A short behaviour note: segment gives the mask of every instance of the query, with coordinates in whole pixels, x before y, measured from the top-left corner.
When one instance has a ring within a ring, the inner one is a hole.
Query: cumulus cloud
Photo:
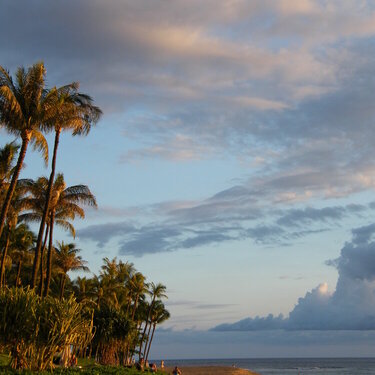
[[[290,330],[375,330],[375,243],[372,238],[375,233],[375,225],[370,225],[353,230],[353,240],[345,244],[341,251],[340,257],[326,263],[337,268],[339,276],[335,292],[330,292],[326,283],[321,284],[301,298],[287,317],[270,315],[266,317],[247,318],[237,322],[218,325],[212,329],[218,331],[249,331],[283,329]]]

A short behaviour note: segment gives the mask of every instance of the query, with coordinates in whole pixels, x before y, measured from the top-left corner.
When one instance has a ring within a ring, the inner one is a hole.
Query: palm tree
[[[43,62],[38,62],[26,70],[22,67],[17,69],[14,82],[8,71],[0,65],[0,124],[5,127],[8,132],[21,138],[22,142],[18,158],[0,213],[0,238],[3,231],[7,215],[26,153],[29,143],[33,142],[35,148],[42,152],[46,163],[48,159],[48,146],[44,137],[41,132],[44,120],[45,98],[44,81],[46,72]]]
[[[148,315],[145,322],[145,326],[144,329],[140,343],[139,354],[139,358],[141,358],[142,349],[143,341],[145,337],[146,332],[154,304],[156,299],[167,298],[166,291],[166,286],[160,283],[157,284],[151,283],[150,293],[152,297],[152,298],[148,312]]]
[[[114,308],[118,308],[123,307],[127,302],[127,309],[126,313],[128,312],[129,302],[129,296],[128,283],[131,277],[134,272],[134,265],[131,263],[119,261],[118,262],[116,257],[111,260],[108,258],[103,258],[104,263],[101,268],[100,277],[101,286],[105,289],[106,298],[105,298],[107,305],[113,305]],[[108,298],[109,294],[113,297]]]
[[[162,323],[170,318],[170,313],[165,308],[164,304],[160,301],[156,301],[154,305],[153,311],[151,316],[151,320],[150,327],[153,326],[152,333],[148,343],[147,350],[145,349],[146,356],[145,357],[145,361],[147,361],[155,331],[156,327],[157,324],[161,324]],[[148,335],[149,337],[150,335],[150,330]]]
[[[36,181],[30,180],[31,181],[28,187],[30,194],[26,199],[29,211],[19,216],[18,218],[20,222],[39,222],[42,216],[44,204],[46,199],[46,193],[48,185],[48,179],[45,177],[39,177]],[[40,283],[39,288],[40,294],[41,296],[43,291],[44,271],[44,259],[43,255],[47,242],[47,238],[50,231],[49,230],[50,222],[47,222],[47,229],[45,234],[44,243],[40,253]],[[58,220],[57,224],[70,231],[73,236],[76,234],[73,227],[68,221],[64,220]],[[34,262],[35,260],[35,254],[36,252],[34,247]]]
[[[48,296],[51,277],[52,267],[52,248],[54,223],[64,227],[69,230],[75,236],[74,228],[68,220],[74,220],[76,216],[83,218],[85,217],[85,213],[81,205],[89,205],[95,207],[97,207],[95,196],[91,192],[89,188],[85,185],[77,185],[69,187],[66,187],[63,174],[58,174],[56,177],[51,198],[50,205],[49,221],[50,225],[49,232],[49,242],[47,258],[46,283],[45,282],[44,296]]]
[[[14,167],[14,162],[16,154],[18,147],[13,142],[7,144],[2,148],[0,150],[0,203],[5,199],[5,195]],[[9,244],[10,229],[9,225],[5,232],[5,237],[2,258],[1,256],[0,275],[0,288],[3,283],[3,277],[4,273],[7,248]]]
[[[26,224],[20,224],[13,230],[12,237],[12,241],[10,250],[10,254],[12,261],[16,266],[16,272],[15,285],[17,288],[20,284],[20,279],[21,269],[24,262],[31,259],[31,249],[36,240],[34,233],[32,232]]]
[[[45,201],[39,229],[36,247],[36,254],[41,253],[43,235],[47,220],[51,203],[52,191],[55,175],[57,153],[61,131],[67,129],[72,129],[74,135],[88,134],[91,128],[91,125],[99,120],[101,114],[101,110],[92,104],[92,97],[78,92],[79,83],[73,83],[68,85],[51,89],[49,93],[49,103],[48,110],[46,114],[46,124],[55,131],[55,136],[50,178],[49,178]],[[34,258],[33,273],[33,285],[35,283],[38,264],[38,256]]]
[[[73,290],[77,301],[80,302],[94,302],[95,293],[95,289],[94,278],[78,277],[73,281]]]
[[[4,199],[5,197],[6,188],[14,170],[14,163],[17,152],[19,148],[14,142],[12,142],[5,145],[4,147],[0,148],[0,196],[4,195]]]
[[[18,218],[20,213],[24,210],[28,208],[28,200],[25,196],[25,194],[29,189],[32,180],[25,179],[21,179],[17,181],[15,192],[12,197],[12,204],[9,208],[7,215],[6,227],[4,231],[3,230],[4,244],[1,258],[0,269],[0,287],[4,286],[5,278],[5,261],[7,257],[8,247],[9,247],[11,235],[13,230],[16,226],[18,222]]]
[[[66,244],[62,241],[63,242],[58,242],[57,248],[55,248],[56,254],[56,263],[59,268],[61,272],[60,289],[60,299],[62,299],[64,292],[67,275],[68,271],[74,271],[78,270],[89,271],[88,267],[85,265],[86,263],[81,257],[77,255],[81,250],[76,248],[76,245],[73,243]]]
[[[85,213],[81,205],[86,204],[95,207],[97,206],[95,198],[87,186],[81,185],[66,187],[63,174],[57,174],[52,189],[50,205],[50,211],[48,217],[46,235],[49,235],[48,245],[46,277],[44,291],[44,296],[48,295],[50,285],[52,268],[53,242],[53,233],[55,224],[70,232],[70,233],[75,238],[75,231],[74,227],[71,223],[76,217],[85,218]],[[45,177],[40,177],[35,181],[30,189],[31,195],[29,202],[30,211],[20,216],[20,221],[33,222],[39,222],[43,214],[46,199],[49,180]],[[47,236],[46,236],[40,255],[44,252],[44,247],[47,246]],[[43,265],[43,257],[40,256],[40,266],[42,272]],[[42,293],[43,273],[41,272],[41,282],[40,293]],[[35,252],[33,267],[35,263]]]
[[[140,296],[146,293],[147,293],[147,286],[148,286],[145,281],[146,280],[145,276],[142,273],[138,272],[133,275],[129,281],[129,286],[130,292],[133,297],[134,302],[132,314],[132,319],[134,322],[135,314],[137,309],[138,303]]]

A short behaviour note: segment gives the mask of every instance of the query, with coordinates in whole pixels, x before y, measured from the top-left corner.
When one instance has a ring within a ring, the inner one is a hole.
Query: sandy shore
[[[219,366],[188,366],[184,367],[179,367],[182,372],[182,375],[258,375],[257,373],[246,370],[240,369],[235,367]],[[164,369],[168,374],[172,374],[173,368],[168,367]]]

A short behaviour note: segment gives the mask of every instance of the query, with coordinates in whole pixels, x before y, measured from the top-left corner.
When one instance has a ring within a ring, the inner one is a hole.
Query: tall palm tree
[[[53,240],[54,224],[58,225],[64,229],[69,231],[74,238],[75,236],[75,229],[71,222],[77,217],[84,218],[85,212],[81,205],[89,205],[95,207],[97,206],[95,198],[87,186],[83,185],[78,185],[67,187],[64,178],[63,174],[57,174],[52,189],[50,204],[50,210],[47,223],[48,229],[45,233],[49,235],[48,245],[46,275],[44,291],[44,296],[48,295],[50,285],[52,268]],[[46,199],[49,180],[45,177],[39,177],[34,183],[30,190],[31,194],[29,201],[30,211],[20,216],[20,220],[28,222],[40,222],[43,212]],[[40,293],[42,293],[43,273],[41,271],[41,282]],[[40,255],[40,269],[44,263],[42,263],[43,259]],[[47,244],[45,240],[42,251]],[[34,258],[34,265],[35,261],[36,252]]]
[[[77,185],[69,187],[66,187],[63,174],[58,174],[56,177],[50,203],[50,216],[49,220],[50,224],[49,235],[49,242],[47,258],[46,283],[45,282],[44,296],[48,295],[51,277],[52,267],[52,254],[53,232],[55,222],[61,226],[63,226],[72,232],[73,236],[75,236],[74,228],[68,220],[74,220],[76,216],[83,218],[85,217],[85,212],[81,205],[88,205],[96,208],[97,205],[95,197],[86,185]]]
[[[30,194],[26,199],[28,208],[28,212],[21,214],[18,218],[20,222],[40,222],[43,212],[43,208],[45,203],[46,197],[46,193],[48,185],[48,179],[45,177],[41,177],[34,181],[30,180],[31,181],[28,187],[28,190]],[[39,287],[40,295],[42,295],[43,290],[44,272],[44,259],[43,255],[47,242],[47,238],[50,231],[49,230],[50,222],[47,222],[47,229],[45,234],[44,243],[40,253],[40,285]],[[75,235],[74,227],[66,220],[61,219],[56,221],[57,224],[70,231],[73,236]],[[34,247],[34,261],[35,259],[35,249]]]
[[[62,241],[63,242],[58,242],[57,248],[55,248],[56,254],[56,263],[59,268],[61,272],[60,289],[60,299],[62,299],[64,292],[67,275],[68,271],[74,271],[78,270],[89,271],[88,267],[85,265],[86,263],[78,254],[81,250],[76,248],[76,245],[73,243],[66,244]]]
[[[60,135],[62,130],[71,129],[74,135],[88,134],[92,125],[99,120],[101,114],[101,110],[92,104],[93,100],[90,96],[78,92],[79,83],[73,83],[59,88],[54,88],[49,91],[49,103],[48,110],[45,117],[46,124],[55,131],[55,136],[50,176],[49,178],[45,202],[39,229],[36,247],[36,255],[41,252],[43,236],[49,212],[51,202],[52,190],[55,176],[57,151],[59,145]],[[32,286],[35,283],[39,257],[37,255],[34,260],[32,281],[33,280]]]
[[[160,283],[156,284],[152,282],[151,285],[150,291],[151,297],[151,301],[150,306],[148,311],[148,315],[146,319],[144,328],[142,336],[140,343],[139,354],[139,358],[141,358],[142,348],[143,343],[146,333],[148,325],[154,304],[156,300],[156,299],[167,298],[166,291],[166,286]]]
[[[22,67],[17,69],[14,81],[7,70],[0,66],[0,125],[4,127],[9,133],[21,138],[22,143],[18,157],[6,195],[3,202],[0,214],[0,236],[2,234],[7,215],[26,153],[29,143],[33,142],[35,148],[42,152],[46,163],[48,159],[48,146],[46,140],[41,132],[44,123],[45,103],[46,96],[44,88],[45,84],[45,68],[43,63],[39,62],[26,69]]]
[[[145,349],[146,356],[145,357],[145,361],[147,361],[155,331],[156,327],[157,324],[161,324],[162,323],[170,318],[170,314],[168,310],[166,310],[164,304],[160,301],[156,301],[153,310],[151,317],[151,320],[150,327],[153,326],[151,336],[148,341],[147,350]],[[150,330],[148,335],[149,337],[150,335]]]

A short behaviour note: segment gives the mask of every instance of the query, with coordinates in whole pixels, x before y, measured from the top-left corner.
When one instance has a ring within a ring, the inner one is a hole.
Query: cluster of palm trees
[[[124,364],[129,364],[134,357],[148,359],[149,354],[156,326],[167,320],[170,316],[162,300],[166,297],[166,288],[163,284],[147,283],[144,275],[135,269],[133,264],[112,259],[104,258],[104,262],[99,275],[92,278],[78,277],[74,280],[71,286],[78,301],[84,302],[95,306],[94,325],[97,330],[90,349],[95,350],[95,357],[100,363],[113,365]]]
[[[64,86],[47,89],[45,85],[45,79],[46,71],[43,63],[39,62],[26,69],[22,67],[18,68],[14,80],[7,70],[0,66],[0,125],[10,134],[15,135],[21,144],[20,148],[13,143],[6,145],[2,151],[4,158],[1,162],[2,166],[0,201],[1,205],[0,220],[0,238],[5,235],[5,244],[3,250],[1,273],[1,280],[4,280],[4,267],[11,230],[15,228],[21,211],[29,211],[28,215],[22,217],[26,220],[36,220],[40,222],[34,254],[30,285],[32,289],[36,287],[39,267],[43,270],[43,259],[42,254],[46,244],[48,234],[50,245],[52,243],[54,222],[63,221],[68,227],[72,226],[68,219],[74,219],[76,215],[84,216],[84,211],[79,205],[83,203],[96,206],[95,198],[87,187],[81,184],[67,189],[62,174],[58,175],[55,180],[57,154],[61,130],[71,130],[73,135],[86,134],[90,131],[92,125],[100,118],[101,110],[94,105],[91,97],[78,91],[79,85],[75,82]],[[29,144],[33,143],[35,148],[42,152],[45,162],[48,163],[48,145],[44,134],[53,131],[55,135],[50,174],[49,178],[40,178],[36,181],[18,179],[21,171]],[[52,249],[48,246],[47,274],[44,294],[48,296],[51,271]],[[39,283],[40,294],[43,295],[43,271]],[[47,234],[43,243],[44,232]],[[15,163],[17,151],[19,155]]]
[[[73,135],[86,135],[101,116],[101,110],[94,105],[91,97],[78,91],[80,86],[76,82],[60,87],[47,88],[45,84],[46,71],[43,63],[39,62],[28,68],[18,68],[13,78],[7,70],[0,66],[0,126],[17,139],[0,148],[0,290],[10,287],[19,288],[28,288],[41,299],[53,297],[61,300],[74,295],[78,303],[83,304],[93,311],[96,332],[88,350],[103,363],[125,364],[136,354],[147,359],[156,325],[169,318],[169,314],[161,300],[166,297],[164,284],[147,284],[145,276],[135,270],[132,264],[106,259],[99,275],[91,278],[80,277],[72,281],[68,273],[75,270],[87,271],[86,262],[79,256],[79,252],[74,243],[54,242],[54,229],[56,225],[68,231],[75,237],[73,221],[76,217],[85,218],[84,206],[97,206],[95,197],[86,185],[66,186],[63,174],[56,172],[56,163],[61,132],[70,130]],[[47,166],[49,154],[48,145],[45,136],[47,132],[54,132],[54,140],[49,177],[40,177],[36,179],[19,179],[29,145],[40,151]],[[30,222],[38,227],[36,235],[29,227]],[[87,349],[81,353],[87,355]]]

